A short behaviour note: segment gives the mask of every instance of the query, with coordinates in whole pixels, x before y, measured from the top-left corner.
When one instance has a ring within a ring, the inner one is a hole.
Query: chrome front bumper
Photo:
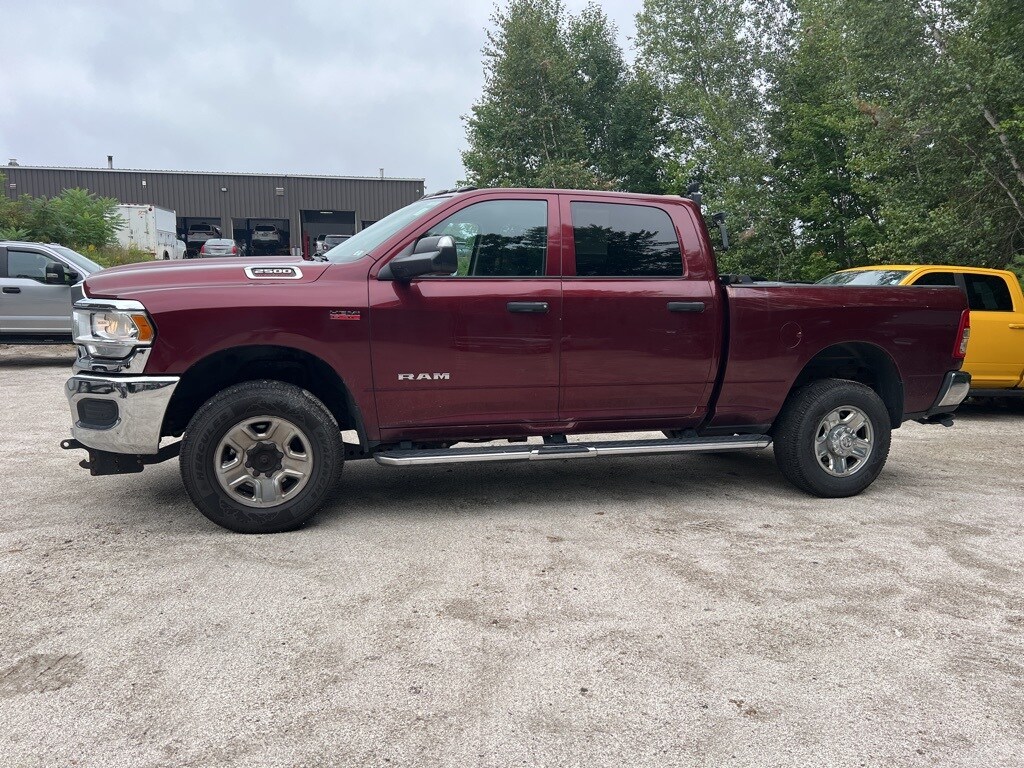
[[[158,453],[164,415],[179,380],[178,376],[143,376],[111,377],[79,373],[66,382],[66,393],[72,414],[74,438],[83,445],[95,450],[125,454],[150,455]]]

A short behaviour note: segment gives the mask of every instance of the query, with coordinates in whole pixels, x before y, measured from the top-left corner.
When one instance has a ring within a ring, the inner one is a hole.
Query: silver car
[[[211,238],[205,242],[199,252],[199,257],[214,257],[237,256],[242,255],[242,251],[234,240],[225,238]]]
[[[60,245],[13,241],[0,241],[0,342],[43,342],[51,340],[69,340],[72,332],[71,311],[73,293],[81,294],[80,284],[85,277],[100,270],[101,266],[73,250]]]

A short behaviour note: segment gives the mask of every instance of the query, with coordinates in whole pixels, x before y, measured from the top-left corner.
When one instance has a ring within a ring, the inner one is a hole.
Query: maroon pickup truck
[[[455,191],[429,196],[383,219],[328,252],[324,262],[242,258],[150,263],[107,270],[88,278],[73,313],[79,357],[67,388],[74,434],[62,447],[89,450],[83,465],[95,475],[134,472],[179,454],[185,489],[203,515],[238,532],[275,532],[299,527],[334,493],[343,461],[371,458],[391,466],[764,449],[772,444],[780,471],[800,489],[823,498],[855,495],[871,484],[886,462],[892,430],[908,419],[945,423],[969,390],[969,376],[959,371],[966,350],[969,316],[962,291],[946,288],[865,288],[737,283],[719,276],[700,206],[685,198],[576,191],[491,189]],[[594,440],[567,435],[653,432],[665,438]]]

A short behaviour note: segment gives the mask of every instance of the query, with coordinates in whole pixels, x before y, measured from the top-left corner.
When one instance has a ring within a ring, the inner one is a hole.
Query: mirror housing
[[[393,258],[378,275],[379,279],[389,279],[408,283],[415,277],[432,274],[445,275],[454,274],[458,268],[458,257],[454,239],[448,235],[422,238],[406,251]]]
[[[67,273],[63,265],[59,263],[54,264],[50,264],[45,267],[45,272],[44,283],[52,285],[67,285]]]

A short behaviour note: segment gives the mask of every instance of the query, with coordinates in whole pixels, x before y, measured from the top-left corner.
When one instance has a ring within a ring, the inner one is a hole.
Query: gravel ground
[[[73,355],[56,348],[0,348],[0,451],[8,487],[0,507],[0,766],[25,766],[802,766],[1020,766],[1024,760],[1024,562],[1023,417],[996,409],[966,408],[953,430],[909,424],[895,434],[888,468],[870,490],[854,500],[820,501],[795,492],[778,475],[770,453],[407,469],[351,463],[335,502],[302,532],[244,537],[214,527],[187,503],[175,461],[137,475],[91,479],[57,443],[69,433],[69,418],[62,388]]]

